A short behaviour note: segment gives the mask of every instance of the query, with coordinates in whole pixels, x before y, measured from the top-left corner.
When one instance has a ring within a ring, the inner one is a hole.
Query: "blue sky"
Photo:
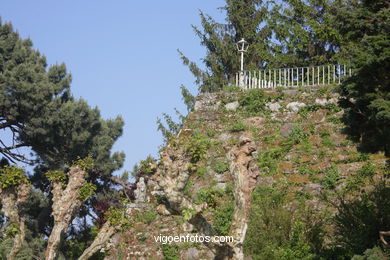
[[[74,0],[62,1],[38,0],[31,1],[11,0],[1,0],[0,16],[3,22],[11,22],[22,38],[30,37],[37,49],[46,56],[49,64],[65,63],[73,78],[72,90],[75,97],[82,97],[92,106],[99,106],[103,118],[112,118],[119,114],[125,119],[124,134],[114,147],[114,151],[123,151],[127,154],[124,169],[131,170],[134,164],[148,155],[157,155],[158,148],[162,143],[162,138],[156,127],[156,120],[163,112],[174,114],[175,107],[184,112],[179,86],[183,84],[196,94],[194,79],[186,67],[182,65],[176,50],[180,48],[191,60],[198,61],[204,56],[205,51],[194,34],[190,24],[200,25],[199,9],[219,20],[223,19],[223,13],[216,9],[224,5],[224,0],[196,0],[140,1],[120,0],[112,1],[90,0],[78,1]]]

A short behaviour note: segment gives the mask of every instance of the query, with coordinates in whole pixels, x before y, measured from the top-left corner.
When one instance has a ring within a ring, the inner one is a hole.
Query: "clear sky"
[[[74,96],[86,99],[91,106],[99,106],[103,118],[112,118],[119,114],[124,118],[125,124],[123,135],[114,147],[114,151],[125,151],[126,159],[124,169],[131,170],[134,164],[148,155],[157,155],[158,148],[162,143],[162,138],[156,127],[156,120],[163,112],[174,114],[175,107],[184,112],[179,86],[183,84],[196,94],[196,87],[192,75],[182,63],[176,50],[180,49],[192,60],[199,62],[205,53],[204,47],[200,46],[199,40],[194,34],[190,24],[200,25],[199,9],[219,20],[223,19],[223,13],[216,8],[224,5],[224,0],[154,0],[146,1],[116,0],[112,1],[92,0],[71,0],[63,1],[41,0],[1,0],[0,13],[3,22],[11,22],[22,38],[30,37],[37,49],[46,56],[49,64],[65,63],[73,78],[72,89]]]

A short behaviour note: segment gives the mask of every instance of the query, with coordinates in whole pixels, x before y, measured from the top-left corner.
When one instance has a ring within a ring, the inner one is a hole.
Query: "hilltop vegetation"
[[[239,251],[255,259],[346,259],[377,255],[381,259],[385,259],[386,247],[379,239],[379,231],[389,230],[390,191],[389,180],[389,168],[384,152],[371,154],[360,151],[357,144],[350,140],[344,131],[346,127],[342,120],[344,112],[337,104],[339,96],[333,86],[317,89],[300,89],[272,91],[253,90],[246,92],[222,92],[201,95],[196,98],[194,111],[187,116],[178,135],[168,140],[167,145],[161,149],[160,158],[151,175],[142,175],[147,185],[147,211],[157,212],[153,220],[134,218],[133,228],[117,238],[121,245],[109,259],[115,259],[118,253],[132,257],[136,252],[148,259],[207,259],[240,258]],[[162,245],[152,242],[154,236],[183,234],[187,233],[214,235],[232,235],[238,240],[243,239],[243,244],[193,244],[183,243]],[[246,234],[241,234],[242,220],[247,224]]]
[[[158,158],[147,157],[131,171],[136,183],[128,183],[129,172],[114,177],[112,173],[122,167],[125,154],[110,151],[122,133],[123,123],[122,118],[102,119],[98,108],[91,108],[84,100],[74,98],[70,90],[71,78],[64,64],[47,66],[45,57],[33,49],[31,40],[22,40],[9,23],[0,23],[0,129],[10,133],[0,139],[0,206],[0,257],[6,259],[241,259],[329,259],[388,259],[388,238],[378,232],[390,232],[390,187],[389,183],[390,111],[389,72],[390,46],[389,31],[390,3],[386,1],[301,0],[297,1],[225,0],[226,22],[221,24],[201,12],[202,29],[193,28],[207,50],[204,70],[181,53],[181,58],[194,75],[200,94],[195,97],[182,85],[181,89],[189,114],[175,122],[167,113],[157,124],[165,139]],[[237,54],[234,43],[243,37],[251,44],[245,56],[247,69],[304,66],[332,63],[348,63],[354,67],[353,74],[340,85],[309,89],[284,89],[240,91],[230,80],[238,69]],[[161,244],[155,242],[154,236],[186,234],[231,235],[237,240],[232,243],[197,243]],[[20,167],[20,163],[29,163],[30,171]]]

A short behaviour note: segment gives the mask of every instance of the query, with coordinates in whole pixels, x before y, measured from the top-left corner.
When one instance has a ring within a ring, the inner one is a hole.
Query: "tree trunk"
[[[86,260],[90,258],[91,256],[104,247],[109,240],[114,234],[116,230],[116,227],[112,226],[109,220],[107,220],[92,243],[83,253],[78,259],[79,260]]]
[[[20,250],[25,240],[26,230],[25,225],[25,221],[24,217],[20,216],[19,207],[21,203],[25,202],[30,191],[30,187],[26,184],[20,184],[19,186],[10,188],[6,190],[0,190],[0,201],[2,205],[2,209],[9,222],[9,223],[18,225],[19,230],[15,235],[13,239],[13,245],[10,251],[7,256],[7,260],[14,260],[16,256]]]
[[[79,196],[79,191],[82,186],[85,182],[86,172],[77,166],[73,166],[70,170],[69,175],[69,180],[67,185],[65,189],[63,189],[62,184],[58,182],[53,183],[52,190],[53,197],[52,214],[54,218],[54,226],[48,240],[48,243],[45,254],[45,260],[53,260],[57,258],[59,247],[62,241],[63,235],[66,231],[70,224],[75,214],[81,205],[83,201]]]

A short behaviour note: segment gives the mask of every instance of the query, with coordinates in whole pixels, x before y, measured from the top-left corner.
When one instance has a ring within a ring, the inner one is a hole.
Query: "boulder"
[[[267,102],[266,107],[272,111],[273,112],[279,112],[279,111],[281,107],[282,106],[278,103],[276,102],[274,103],[268,103]]]
[[[159,204],[161,205],[158,205],[156,209],[157,213],[161,215],[166,216],[171,214],[164,204]]]
[[[197,249],[193,247],[187,249],[183,252],[182,259],[185,260],[196,260],[200,259],[200,251]]]
[[[234,102],[229,103],[225,105],[225,109],[229,111],[236,111],[239,106],[239,102],[238,101],[234,101]]]
[[[300,108],[304,107],[307,105],[304,103],[296,102],[292,102],[287,105],[287,109],[289,109],[294,112],[298,112]]]

